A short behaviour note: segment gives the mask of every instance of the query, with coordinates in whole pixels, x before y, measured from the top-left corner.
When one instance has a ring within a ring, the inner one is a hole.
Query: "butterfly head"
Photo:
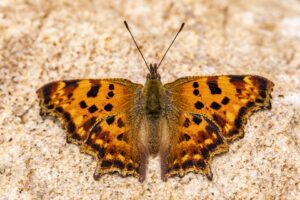
[[[155,62],[154,64],[150,64],[149,69],[149,73],[147,75],[147,79],[155,79],[160,80],[160,78],[161,78],[159,73],[157,72],[158,68],[158,66]]]

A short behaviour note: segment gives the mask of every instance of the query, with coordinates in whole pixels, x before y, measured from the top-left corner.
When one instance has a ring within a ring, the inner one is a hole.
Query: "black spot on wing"
[[[259,94],[262,98],[266,98],[267,96],[265,91],[260,91]]]
[[[231,136],[238,134],[239,134],[239,133],[241,129],[238,129],[235,127],[229,131],[228,135]]]
[[[115,94],[111,91],[109,92],[108,93],[108,97],[112,98],[114,95]]]
[[[230,78],[230,82],[233,83],[237,83],[244,82],[244,76],[234,75],[229,76]]]
[[[193,165],[193,164],[192,160],[189,160],[185,161],[182,165],[182,167],[184,170],[192,167]]]
[[[104,108],[105,111],[111,111],[113,107],[112,104],[109,103],[105,105]]]
[[[198,82],[194,82],[193,85],[194,88],[198,88],[199,86]]]
[[[97,111],[99,109],[94,105],[93,105],[88,108],[90,109],[88,109],[90,113],[93,113]]]
[[[125,126],[125,125],[122,119],[120,117],[117,122],[118,127],[121,128]]]
[[[199,168],[204,169],[206,168],[206,165],[204,161],[202,160],[198,160],[195,162],[195,166]]]
[[[211,94],[221,94],[222,92],[222,91],[218,86],[217,82],[210,82],[208,81],[207,83],[209,87]]]
[[[68,132],[73,133],[75,132],[76,127],[74,123],[70,121],[68,123]]]
[[[118,135],[117,138],[120,142],[121,140],[122,142],[124,134],[122,133]]]
[[[98,156],[99,158],[103,158],[105,154],[105,149],[101,147],[99,147],[98,150]]]
[[[71,120],[71,116],[68,112],[64,112],[64,118],[66,121],[70,121]]]
[[[82,109],[84,109],[88,107],[85,101],[83,99],[79,104]]]
[[[188,141],[192,138],[186,133],[184,133],[183,135],[183,139],[184,141]]]
[[[109,90],[114,90],[114,84],[109,84]]]
[[[221,105],[216,102],[212,102],[210,106],[212,108],[215,110],[219,110],[221,107]]]
[[[265,78],[259,77],[255,77],[256,81],[254,82],[258,82],[259,89],[263,91],[266,91],[267,90],[268,82]]]
[[[249,101],[246,106],[249,108],[254,106],[256,104],[254,103],[255,102]]]
[[[217,146],[215,143],[214,143],[207,145],[207,149],[212,152],[213,151],[214,151]]]
[[[195,103],[195,108],[197,109],[201,109],[205,106],[204,105],[202,102],[198,101]]]
[[[67,81],[64,81],[65,85],[65,87],[71,88],[75,89],[78,85],[78,80],[71,80]]]
[[[120,169],[123,169],[125,166],[125,164],[119,160],[114,160],[113,163],[114,166]]]
[[[204,159],[207,159],[209,156],[209,150],[208,152],[207,148],[203,147],[205,148],[201,149],[201,152]]]
[[[75,133],[73,133],[72,136],[72,138],[79,141],[83,139],[80,137],[81,136]]]
[[[100,85],[93,85],[89,91],[88,90],[87,97],[97,97],[97,95],[99,91]]]
[[[127,170],[131,171],[132,169],[133,171],[134,167],[132,163],[128,163],[126,166]]]
[[[115,116],[108,116],[106,119],[107,124],[110,125],[115,121]]]
[[[197,124],[198,126],[202,121],[202,120],[200,116],[201,115],[194,114],[193,117],[193,122]]]
[[[237,129],[238,127],[238,129],[242,127],[242,122],[243,124],[242,118],[245,114],[246,112],[246,108],[245,107],[241,107],[239,111],[238,116],[235,121],[235,125]]]
[[[200,93],[198,89],[194,89],[193,94],[196,96],[200,95],[198,94]]]
[[[190,120],[187,118],[186,118],[183,124],[184,127],[188,128],[190,125]]]
[[[227,105],[229,103],[230,99],[229,98],[225,96],[221,102],[223,105]]]
[[[112,162],[108,160],[103,160],[101,164],[101,167],[106,168],[108,168],[112,166]]]
[[[54,85],[50,83],[50,84],[45,85],[42,89],[43,94],[44,98],[44,104],[48,104],[49,103],[51,99],[50,97],[52,90],[53,86]]]
[[[64,112],[62,107],[56,107],[55,110],[60,113],[63,113]]]
[[[222,138],[218,135],[216,140],[215,141],[216,144],[219,145],[223,144],[224,142]]]

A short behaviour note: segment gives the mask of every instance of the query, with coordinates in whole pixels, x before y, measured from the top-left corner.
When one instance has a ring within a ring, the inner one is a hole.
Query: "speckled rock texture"
[[[231,0],[198,1],[194,0],[174,1],[151,0],[147,1],[83,1],[63,0],[59,1],[25,0],[0,0],[0,199],[296,199],[300,197],[300,47],[300,2],[296,0],[259,0],[247,1]],[[271,110],[256,113],[249,118],[245,131],[245,137],[231,144],[229,152],[213,159],[212,168],[214,179],[210,182],[205,176],[190,173],[183,178],[173,178],[165,182],[160,180],[159,158],[150,159],[146,181],[142,184],[132,177],[124,178],[117,175],[105,175],[98,182],[92,178],[96,163],[93,158],[85,154],[81,154],[78,146],[65,143],[65,133],[60,123],[50,118],[42,119],[39,114],[39,108],[35,90],[49,81],[64,79],[117,77],[130,79],[135,82],[144,83],[147,70],[130,37],[123,24],[123,19],[127,20],[148,62],[157,62],[167,47],[182,21],[186,22],[186,26],[167,56],[160,70],[164,83],[173,81],[179,77],[193,75],[242,74],[255,74],[265,76],[275,83]]]

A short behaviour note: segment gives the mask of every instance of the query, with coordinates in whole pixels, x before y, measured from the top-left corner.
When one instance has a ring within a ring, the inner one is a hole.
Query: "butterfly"
[[[59,118],[67,131],[67,142],[79,145],[82,152],[92,155],[97,161],[97,167],[94,173],[94,177],[97,181],[104,174],[117,172],[123,176],[131,175],[138,178],[141,182],[145,180],[147,165],[150,156],[160,156],[162,180],[166,181],[169,177],[178,176],[182,177],[189,172],[205,174],[210,180],[213,176],[210,167],[212,158],[217,155],[228,151],[230,142],[243,137],[244,133],[243,129],[250,114],[261,109],[271,109],[271,94],[274,84],[264,77],[252,75],[193,76],[180,78],[172,83],[162,84],[158,69],[167,52],[184,26],[184,22],[158,65],[152,64],[148,65],[133,36],[125,20],[125,25],[131,36],[149,71],[144,86],[125,79],[114,78],[110,79],[88,79],[55,81],[47,84],[36,91],[40,100],[41,112],[49,114]]]

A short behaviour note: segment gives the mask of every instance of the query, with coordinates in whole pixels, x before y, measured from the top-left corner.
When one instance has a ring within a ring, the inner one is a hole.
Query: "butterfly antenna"
[[[186,23],[182,23],[181,27],[180,28],[175,36],[173,40],[166,51],[160,62],[157,67],[158,68],[161,64],[165,57],[171,46],[172,46],[178,35],[182,30],[185,24]]]
[[[137,43],[134,38],[132,34],[126,21],[124,21],[125,26],[129,32],[136,46],[144,61],[149,71],[150,71],[150,69],[141,51],[137,44]]]

